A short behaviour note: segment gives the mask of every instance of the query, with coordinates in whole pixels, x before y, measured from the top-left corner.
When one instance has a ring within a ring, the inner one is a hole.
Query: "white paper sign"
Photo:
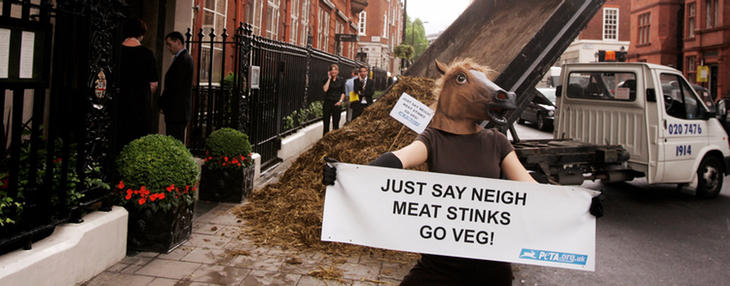
[[[29,79],[33,77],[34,55],[34,49],[35,33],[33,32],[23,31],[21,38],[21,50],[20,59],[19,76],[20,78]]]
[[[390,116],[394,118],[406,126],[419,134],[423,132],[428,125],[434,115],[434,111],[424,104],[406,93],[403,93],[391,111]]]
[[[9,78],[9,64],[10,42],[11,30],[7,29],[0,29],[0,78]]]
[[[394,250],[556,267],[591,271],[595,270],[595,218],[588,212],[592,196],[591,191],[579,187],[549,185],[387,168],[340,163],[336,163],[337,179],[334,186],[328,186],[325,199],[321,240],[341,242]]]
[[[259,89],[260,81],[260,66],[251,66],[250,69],[250,75],[249,79],[250,83],[250,88],[253,89]]]

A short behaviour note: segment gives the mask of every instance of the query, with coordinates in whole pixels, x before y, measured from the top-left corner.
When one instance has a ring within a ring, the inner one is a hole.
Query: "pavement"
[[[372,255],[363,255],[348,257],[335,257],[319,252],[309,251],[301,252],[273,247],[257,247],[241,233],[241,227],[245,222],[234,215],[232,211],[239,204],[219,203],[197,201],[191,238],[185,243],[167,254],[149,252],[129,253],[126,258],[81,285],[92,286],[104,285],[149,286],[176,285],[293,285],[302,286],[325,285],[351,285],[355,286],[378,285],[398,285],[413,265]],[[285,162],[265,173],[254,183],[259,188],[277,180],[292,162]],[[332,267],[339,269],[342,273],[342,277],[337,279],[324,279],[316,277],[316,273]]]
[[[240,232],[245,221],[238,218],[230,212],[239,204],[215,203],[197,201],[191,238],[181,246],[167,254],[146,252],[138,253],[129,253],[126,258],[81,285],[94,286],[101,285],[150,286],[173,285],[294,285],[299,286],[322,285],[398,285],[416,261],[405,263],[371,255],[360,255],[356,257],[335,257],[319,252],[299,252],[272,247],[257,247]],[[265,172],[261,176],[254,184],[258,188],[277,181],[291,164],[292,158]],[[515,125],[522,139],[549,138],[550,133],[519,125]],[[316,272],[328,269],[333,266],[342,272],[342,277],[337,280],[316,278]],[[520,276],[521,268],[512,266],[516,276]],[[521,281],[517,278],[512,284],[521,285]]]

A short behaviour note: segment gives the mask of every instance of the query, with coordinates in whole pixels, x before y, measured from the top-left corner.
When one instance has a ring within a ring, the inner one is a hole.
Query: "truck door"
[[[706,111],[697,97],[683,77],[678,74],[666,72],[660,72],[659,76],[661,85],[660,89],[663,103],[663,116],[659,140],[661,164],[663,164],[663,177],[658,183],[679,183],[688,182],[694,174],[694,164],[701,149],[709,143],[705,133],[709,130],[704,116]]]

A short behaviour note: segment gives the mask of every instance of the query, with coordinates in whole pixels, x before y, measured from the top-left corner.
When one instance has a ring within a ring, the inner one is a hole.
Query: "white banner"
[[[591,271],[595,270],[595,217],[588,212],[592,196],[591,191],[576,186],[559,186],[387,168],[340,163],[336,163],[337,179],[334,186],[328,186],[325,199],[321,239],[394,250],[557,267]]]

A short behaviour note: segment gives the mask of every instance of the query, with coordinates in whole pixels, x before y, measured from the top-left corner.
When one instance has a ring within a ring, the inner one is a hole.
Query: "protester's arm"
[[[427,160],[428,156],[428,151],[426,146],[422,141],[416,140],[404,148],[393,152],[394,155],[401,161],[403,168],[411,168],[419,165],[423,163]]]
[[[515,152],[511,151],[502,161],[501,167],[506,177],[511,180],[529,182],[537,183],[527,171],[521,163],[518,158]]]

